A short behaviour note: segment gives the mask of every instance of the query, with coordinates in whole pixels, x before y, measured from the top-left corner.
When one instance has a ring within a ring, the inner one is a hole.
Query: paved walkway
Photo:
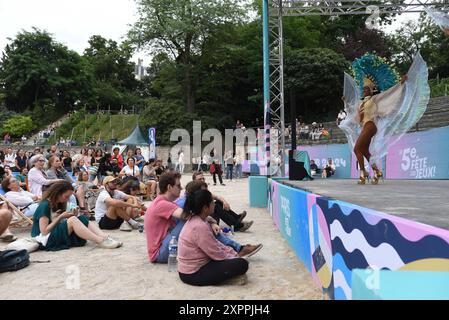
[[[321,291],[313,285],[311,277],[275,228],[269,215],[265,209],[249,209],[247,178],[242,181],[229,183],[225,186],[210,186],[211,191],[224,196],[237,213],[245,209],[249,212],[246,220],[254,220],[254,224],[246,233],[236,233],[235,239],[243,244],[263,242],[265,248],[249,259],[248,283],[244,285],[230,285],[203,287],[194,287],[183,284],[176,273],[168,273],[166,265],[155,265],[148,262],[146,248],[145,235],[135,231],[128,233],[117,231],[110,233],[124,242],[123,248],[111,250],[97,248],[90,242],[85,247],[56,252],[36,252],[31,254],[31,264],[26,268],[16,272],[0,274],[0,300],[7,299],[195,299],[322,299]],[[69,289],[77,284],[71,280],[79,273],[80,289]],[[29,236],[29,230],[15,230],[18,236]],[[186,174],[183,178],[183,186],[190,181],[190,176]],[[213,179],[209,176],[205,179],[211,183]],[[5,247],[0,243],[0,251]]]

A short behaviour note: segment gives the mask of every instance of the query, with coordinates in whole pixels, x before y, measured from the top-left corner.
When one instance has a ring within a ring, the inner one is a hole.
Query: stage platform
[[[357,205],[415,221],[437,227],[449,230],[449,180],[386,180],[378,185],[357,185],[357,180],[347,179],[316,179],[313,181],[292,181],[286,180],[278,181],[289,186],[330,198],[347,202]]]

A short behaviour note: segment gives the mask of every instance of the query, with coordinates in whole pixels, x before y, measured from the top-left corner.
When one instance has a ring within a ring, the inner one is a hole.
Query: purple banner
[[[427,131],[407,134],[402,137],[398,142],[388,148],[386,177],[390,179],[449,179],[449,127],[444,127]]]

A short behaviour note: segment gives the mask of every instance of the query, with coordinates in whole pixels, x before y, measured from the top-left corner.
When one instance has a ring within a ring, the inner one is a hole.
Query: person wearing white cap
[[[135,197],[128,195],[117,189],[117,178],[112,176],[107,176],[103,182],[105,189],[100,192],[97,199],[95,207],[95,218],[99,225],[100,229],[112,230],[120,228],[123,231],[131,231],[134,229],[138,229],[142,225],[133,219],[138,217],[142,208]]]

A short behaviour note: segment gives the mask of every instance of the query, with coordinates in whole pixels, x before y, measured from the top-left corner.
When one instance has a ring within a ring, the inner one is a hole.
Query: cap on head
[[[112,176],[107,176],[103,181],[103,185],[105,185],[111,182],[117,181],[117,178]]]

